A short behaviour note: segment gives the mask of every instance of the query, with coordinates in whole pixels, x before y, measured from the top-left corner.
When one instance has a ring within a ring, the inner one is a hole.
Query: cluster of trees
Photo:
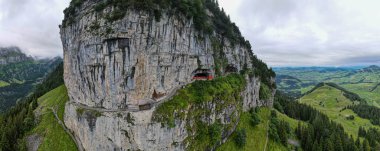
[[[320,113],[317,113],[314,119],[310,119],[310,125],[305,125],[299,124],[296,130],[296,136],[300,139],[301,143],[301,147],[305,150],[316,151],[343,151],[348,150],[359,151],[360,147],[355,145],[355,141],[352,136],[350,137],[345,133],[343,127],[336,123],[329,120],[328,117]]]
[[[367,105],[365,104],[361,104],[357,105],[349,106],[348,108],[352,110],[359,116],[363,118],[369,119],[370,120],[372,124],[376,125],[380,125],[380,109],[376,107]]]
[[[271,115],[271,117],[269,125],[269,137],[273,140],[281,143],[285,146],[287,146],[288,140],[289,137],[291,133],[291,129],[289,123],[285,121],[281,120],[278,119],[276,111],[272,110]]]
[[[246,46],[250,48],[250,43],[242,36],[240,31],[235,23],[231,22],[230,18],[226,14],[223,9],[220,9],[218,1],[214,0],[107,0],[98,3],[93,9],[98,12],[102,12],[106,7],[110,6],[114,7],[113,13],[108,16],[109,21],[113,21],[123,18],[128,9],[132,9],[145,11],[155,16],[156,21],[159,21],[164,11],[170,15],[178,15],[180,14],[184,16],[188,19],[193,19],[195,28],[206,33],[211,34],[215,31],[222,36],[227,38],[232,44],[240,44]],[[68,8],[64,11],[65,17],[64,26],[68,20],[75,16],[76,9],[82,5],[84,0],[73,0]],[[212,13],[213,17],[210,18],[206,12],[207,9]]]
[[[6,151],[21,150],[25,150],[25,143],[22,139],[25,133],[32,129],[36,122],[33,111],[38,107],[37,99],[49,91],[63,84],[63,64],[61,63],[53,72],[49,74],[47,78],[41,84],[37,85],[33,93],[30,95],[24,98],[16,104],[16,106],[11,108],[7,111],[4,114],[0,115],[0,150]]]
[[[200,30],[204,30],[208,29],[211,33],[211,28],[208,28],[207,21],[207,17],[205,9],[205,0],[107,0],[98,3],[93,9],[97,12],[101,12],[109,6],[113,6],[114,10],[111,14],[108,14],[107,19],[112,22],[120,19],[124,17],[126,12],[130,9],[140,10],[148,12],[150,14],[155,16],[156,21],[159,21],[164,11],[168,11],[169,14],[176,15],[181,14],[189,18],[193,18],[196,28]],[[64,26],[69,25],[73,22],[75,15],[77,12],[79,7],[83,4],[84,0],[72,0],[69,7],[64,10],[65,16],[63,23]]]
[[[266,63],[265,64],[262,60],[258,59],[256,55],[252,55],[251,60],[252,60],[252,64],[254,68],[254,73],[252,74],[261,78],[261,82],[262,82],[271,88],[275,89],[276,87],[275,81],[274,83],[272,80],[272,78],[275,78],[276,76],[275,72],[271,69],[273,68],[269,68]]]
[[[266,84],[262,83],[260,86],[259,95],[259,99],[262,100],[266,100],[270,99],[271,95],[272,97],[272,92]]]
[[[24,97],[33,87],[33,83],[36,81],[30,82],[32,81],[26,81],[26,82],[21,84],[15,83],[10,84],[9,86],[1,87],[0,88],[0,113],[2,113],[7,109],[15,105],[18,99]]]
[[[215,78],[214,80],[208,81],[196,81],[182,89],[178,91],[176,95],[170,100],[165,102],[158,106],[152,119],[158,122],[162,122],[167,124],[171,127],[175,127],[174,120],[176,117],[180,117],[184,118],[186,116],[180,116],[186,113],[181,112],[176,115],[172,114],[176,111],[181,111],[187,109],[190,104],[195,105],[200,105],[206,102],[210,102],[216,100],[222,100],[228,103],[235,104],[239,102],[241,98],[240,93],[245,88],[246,82],[243,76],[238,74],[231,74],[227,76]]]
[[[243,148],[246,144],[246,130],[244,129],[239,129],[234,132],[235,133],[234,140],[235,144],[240,148]]]
[[[300,141],[303,150],[314,151],[344,151],[346,150],[359,151],[363,150],[368,151],[373,150],[373,151],[377,150],[377,142],[378,138],[376,137],[377,133],[371,132],[372,135],[364,137],[364,141],[360,141],[358,137],[355,141],[352,136],[348,136],[344,131],[342,126],[332,121],[325,115],[315,109],[311,107],[291,100],[286,96],[277,93],[275,99],[276,102],[274,107],[280,111],[281,111],[290,117],[296,119],[310,123],[308,125],[299,123],[296,129],[296,134]],[[368,142],[374,141],[373,145]],[[378,131],[375,128],[374,131]]]
[[[375,128],[371,128],[367,130],[366,130],[362,127],[359,128],[358,136],[364,138],[364,140],[362,148],[363,148],[365,145],[367,149],[369,144],[372,151],[379,151],[380,149],[380,132],[379,130]]]
[[[247,135],[246,134],[246,130],[244,129],[239,129],[235,131],[234,134],[233,138],[236,145],[237,146],[240,148],[243,148],[246,144],[246,139]],[[259,123],[260,125],[261,120],[257,113],[258,113],[259,109],[260,108],[251,108],[249,111],[249,123],[252,128],[256,127]]]
[[[250,109],[249,114],[250,112],[250,125],[253,127],[258,126],[256,125],[260,124],[261,120],[257,113],[257,110],[258,112],[259,108],[254,108],[256,109],[251,108],[253,109]]]

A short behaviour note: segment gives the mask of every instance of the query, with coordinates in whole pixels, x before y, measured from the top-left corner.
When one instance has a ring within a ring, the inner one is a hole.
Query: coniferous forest
[[[334,122],[330,120],[327,116],[313,108],[309,106],[293,101],[288,97],[284,95],[278,93],[276,94],[275,103],[274,107],[288,116],[292,118],[307,122],[310,124],[304,125],[299,123],[295,131],[296,136],[300,140],[302,149],[312,151],[378,151],[380,148],[380,133],[378,129],[372,128],[367,130],[360,128],[358,136],[360,136],[356,139],[352,136],[348,136],[341,125]]]
[[[46,93],[55,88],[63,84],[63,63],[61,63],[54,71],[50,73],[47,77],[41,84],[37,85],[31,95],[21,99],[16,105],[8,110],[4,114],[0,115],[0,134],[1,138],[0,143],[0,150],[6,151],[25,150],[25,143],[22,138],[24,137],[25,132],[29,131],[36,124],[36,120],[33,111],[38,106],[37,99]]]

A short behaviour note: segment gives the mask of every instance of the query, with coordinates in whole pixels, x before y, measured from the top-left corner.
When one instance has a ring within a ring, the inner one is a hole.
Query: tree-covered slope
[[[253,114],[257,114],[259,121],[257,125],[253,126],[252,124],[252,113],[243,113],[240,118],[239,123],[237,127],[237,131],[226,141],[226,143],[221,146],[216,150],[220,151],[229,151],[238,150],[247,151],[256,150],[280,151],[287,150],[287,147],[279,142],[277,142],[268,136],[268,132],[270,128],[269,124],[271,119],[271,109],[267,108],[258,108],[257,113],[253,113]],[[245,137],[243,139],[239,139],[239,133],[237,132],[241,132],[245,133]],[[239,145],[243,142],[240,141],[243,141],[244,145]]]
[[[0,150],[6,151],[11,150],[9,151],[20,150],[24,150],[26,146],[26,142],[21,138],[25,137],[25,134],[34,128],[38,122],[36,122],[36,118],[34,114],[34,110],[38,107],[38,98],[39,98],[48,92],[58,87],[63,84],[63,68],[62,63],[52,72],[39,84],[36,87],[29,96],[22,98],[15,106],[10,108],[6,111],[0,115]],[[58,110],[58,113],[62,115],[62,110]]]
[[[362,150],[371,151],[375,151],[379,150],[380,132],[377,127],[371,126],[368,124],[368,120],[361,119],[356,116],[350,116],[356,114],[348,110],[343,110],[339,113],[333,113],[337,111],[333,106],[339,107],[340,105],[347,104],[349,100],[339,100],[339,98],[343,97],[339,90],[332,90],[332,87],[325,86],[315,89],[316,94],[311,93],[308,95],[318,95],[329,94],[338,97],[338,99],[341,103],[332,103],[325,106],[331,106],[323,109],[312,103],[309,105],[295,101],[288,97],[283,95],[276,95],[275,108],[291,118],[301,120],[308,124],[303,124],[300,122],[296,127],[294,132],[299,142],[300,147],[304,150],[311,151],[364,151]],[[351,121],[349,123],[342,121],[344,119],[338,118],[333,119],[335,114],[338,116],[349,114],[345,119]],[[363,122],[367,122],[364,127],[358,125],[365,123]],[[331,93],[325,92],[323,91],[336,91]],[[287,119],[286,117],[284,121],[292,121]]]

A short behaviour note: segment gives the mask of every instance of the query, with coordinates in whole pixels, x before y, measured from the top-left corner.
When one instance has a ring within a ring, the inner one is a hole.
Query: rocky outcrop
[[[70,88],[69,93],[73,100],[89,106],[111,109],[121,109],[143,104],[147,102],[151,101],[154,92],[165,94],[192,81],[192,74],[199,66],[210,69],[215,68],[212,47],[210,39],[199,39],[197,31],[193,28],[191,21],[184,22],[180,19],[175,17],[163,16],[162,21],[157,22],[142,12],[129,11],[124,19],[117,21],[112,24],[106,24],[104,19],[100,18],[89,9],[83,12],[86,16],[82,17],[77,23],[67,28],[63,28],[61,32],[64,49],[65,75],[66,85]],[[249,63],[248,50],[239,46],[231,47],[227,45],[224,49],[229,64],[233,64],[239,71],[244,63]],[[90,31],[90,26],[95,24],[100,24],[100,28],[96,31]],[[109,34],[95,34],[98,33],[106,33],[107,30],[114,31]]]
[[[23,53],[21,51],[18,47],[10,47],[6,48],[0,48],[0,65],[6,65],[12,63],[16,63],[26,61],[32,61],[33,59],[32,57],[28,57]]]
[[[70,102],[66,105],[65,116],[65,125],[81,140],[83,147],[87,150],[185,150],[191,145],[188,139],[197,132],[189,133],[189,122],[179,119],[175,119],[175,126],[171,127],[151,120],[158,105],[167,100],[179,89],[192,82],[194,75],[198,69],[205,69],[212,72],[215,77],[216,68],[225,76],[231,72],[238,72],[244,69],[254,70],[251,61],[252,55],[250,48],[236,44],[232,44],[222,36],[217,34],[208,35],[196,30],[192,20],[180,15],[162,14],[160,21],[155,20],[153,16],[143,11],[129,10],[123,18],[112,22],[108,21],[105,16],[113,11],[113,7],[108,7],[101,12],[94,12],[95,1],[84,1],[74,19],[73,24],[62,26],[61,35],[64,51],[64,78],[68,91]],[[231,125],[229,129],[223,132],[223,139],[227,138],[234,130],[240,114],[242,104],[235,103],[216,109],[223,100],[216,100],[198,107],[210,112],[201,119],[209,126],[218,120],[224,125]],[[271,104],[259,100],[260,78],[254,76],[246,77],[247,84],[246,88],[242,93],[244,110],[254,107]],[[215,65],[216,60],[222,60],[226,66],[222,67]],[[216,51],[222,51],[224,59],[216,58]],[[215,41],[222,42],[222,47],[215,47]]]

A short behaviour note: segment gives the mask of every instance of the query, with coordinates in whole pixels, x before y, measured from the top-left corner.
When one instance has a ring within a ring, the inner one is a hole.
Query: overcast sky
[[[380,1],[376,0],[219,0],[219,3],[231,17],[232,21],[236,22],[245,37],[252,42],[254,53],[257,55],[271,66],[338,66],[359,65],[380,64],[380,28]],[[68,6],[69,0],[0,0],[0,46],[4,47],[9,46],[19,46],[29,54],[42,57],[50,57],[62,55],[62,48],[60,39],[58,26],[63,18],[63,9]]]

